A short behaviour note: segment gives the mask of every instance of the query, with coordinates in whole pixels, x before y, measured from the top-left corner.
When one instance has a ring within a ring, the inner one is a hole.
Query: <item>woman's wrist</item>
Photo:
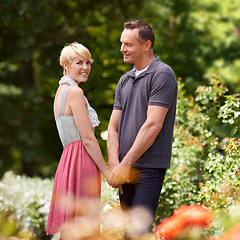
[[[102,173],[106,180],[108,180],[110,175],[110,170],[106,168]]]

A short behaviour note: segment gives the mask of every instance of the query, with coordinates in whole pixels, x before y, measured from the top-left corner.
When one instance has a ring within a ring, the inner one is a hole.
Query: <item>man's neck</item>
[[[150,55],[145,59],[140,59],[142,60],[138,63],[134,64],[136,68],[136,70],[140,71],[146,68],[155,58],[156,57],[152,54]]]

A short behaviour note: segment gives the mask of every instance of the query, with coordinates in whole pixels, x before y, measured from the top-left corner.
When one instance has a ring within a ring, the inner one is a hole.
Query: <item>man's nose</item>
[[[126,51],[125,47],[122,43],[120,50],[122,52]]]

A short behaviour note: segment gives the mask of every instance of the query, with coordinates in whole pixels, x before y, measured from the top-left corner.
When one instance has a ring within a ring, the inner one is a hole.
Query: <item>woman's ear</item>
[[[65,74],[68,70],[68,65],[64,63],[63,66]]]

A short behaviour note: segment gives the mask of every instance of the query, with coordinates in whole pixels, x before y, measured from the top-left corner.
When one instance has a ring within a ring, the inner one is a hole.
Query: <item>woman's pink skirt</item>
[[[46,234],[51,235],[60,231],[63,224],[70,220],[74,220],[75,217],[82,215],[80,203],[82,199],[90,198],[95,199],[99,199],[100,204],[101,180],[101,175],[99,170],[87,152],[81,140],[77,140],[67,145],[64,149],[55,175],[53,188],[52,197],[48,219],[47,226]]]

